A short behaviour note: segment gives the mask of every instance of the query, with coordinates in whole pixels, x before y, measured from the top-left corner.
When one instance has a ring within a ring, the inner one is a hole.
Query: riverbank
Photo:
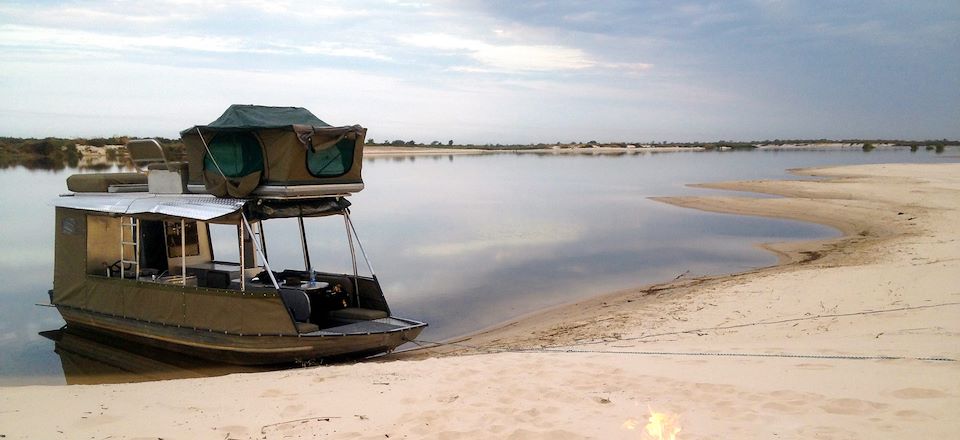
[[[782,257],[780,266],[727,276],[693,279],[625,291],[547,311],[446,346],[361,364],[139,384],[0,388],[0,434],[10,438],[160,437],[165,438],[491,438],[639,438],[649,409],[677,414],[683,427],[679,438],[948,438],[960,430],[960,363],[960,340],[960,230],[955,226],[960,210],[960,164],[930,165],[870,165],[798,171],[821,180],[727,182],[709,187],[777,194],[784,198],[690,197],[657,199],[668,203],[712,211],[817,221],[843,230],[842,238],[813,242],[764,245]]]

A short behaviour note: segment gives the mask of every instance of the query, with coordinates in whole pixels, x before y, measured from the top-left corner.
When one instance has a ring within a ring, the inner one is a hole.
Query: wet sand
[[[698,197],[658,198],[667,203],[710,211],[798,219],[832,225],[845,233],[841,238],[813,242],[764,244],[782,258],[779,266],[726,276],[691,279],[623,291],[545,311],[442,347],[394,355],[380,362],[136,384],[77,386],[35,386],[0,388],[0,434],[10,438],[347,438],[640,438],[649,408],[680,415],[681,439],[734,438],[899,438],[950,438],[960,431],[960,299],[960,164],[855,166],[795,171],[821,177],[816,180],[732,182],[709,187],[776,194],[783,198]]]

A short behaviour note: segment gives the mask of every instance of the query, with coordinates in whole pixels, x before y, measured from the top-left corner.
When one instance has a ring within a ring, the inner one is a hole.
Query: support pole
[[[360,298],[358,276],[358,272],[356,254],[353,241],[348,211],[344,209],[343,213],[351,257],[353,272],[354,287],[356,299],[356,304],[359,309],[360,306]]]
[[[258,223],[258,235],[260,240],[262,252],[266,260],[267,257],[267,251],[265,237],[264,232],[263,223],[262,221]]]
[[[364,259],[369,271],[370,271],[371,276],[375,276],[375,272],[362,244],[357,233],[354,225],[351,218],[349,216],[349,210],[346,210],[346,218],[349,223],[350,228],[353,233],[353,236],[357,243],[360,249],[361,255]]]
[[[141,250],[140,247],[141,241],[140,218],[134,218],[135,227],[132,233],[136,256],[135,258],[136,264],[134,268],[135,270],[135,279],[139,281],[140,275]]]
[[[274,276],[267,260],[262,250],[258,246],[256,241],[253,241],[254,250],[258,253],[263,261],[263,266],[271,280],[276,290],[280,290],[279,285]],[[246,218],[245,214],[241,213],[242,222],[249,234],[252,236],[252,228]],[[242,279],[245,278],[245,274],[242,274]]]
[[[182,285],[186,287],[186,241],[185,220],[181,217],[180,224],[181,246],[181,265]]]
[[[305,233],[305,229],[304,220],[302,216],[298,216],[298,221],[299,225],[302,250],[305,268],[311,275],[311,280],[313,279],[312,274],[312,267],[307,243]]]
[[[243,229],[241,225],[237,225],[237,232],[239,243],[239,249],[240,255],[239,259],[241,270],[240,283],[241,281],[241,291],[245,293],[245,253],[244,244],[245,242]]]
[[[124,230],[123,215],[120,218],[120,250],[120,278],[124,279],[123,261],[124,259]],[[112,278],[112,274],[109,265],[107,268],[107,276]]]

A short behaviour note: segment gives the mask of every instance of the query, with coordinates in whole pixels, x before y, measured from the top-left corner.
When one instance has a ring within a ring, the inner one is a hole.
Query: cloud
[[[223,14],[229,12],[249,12],[285,15],[314,18],[334,18],[363,16],[372,13],[369,9],[356,7],[354,2],[327,2],[278,0],[155,0],[150,2],[120,2],[98,3],[81,2],[75,5],[65,6],[54,3],[42,6],[20,7],[13,5],[0,6],[0,13],[34,21],[45,21],[80,24],[90,21],[97,22],[111,21],[116,22],[155,23],[202,19],[213,14]]]
[[[652,65],[641,63],[607,63],[595,60],[581,49],[557,45],[499,44],[442,33],[421,33],[399,36],[398,40],[402,43],[421,48],[435,49],[456,54],[464,54],[473,59],[480,66],[455,66],[452,70],[467,72],[568,71],[584,70],[597,67],[637,71],[649,69]],[[503,34],[502,30],[494,30],[498,34]]]
[[[159,2],[129,3],[120,7],[114,4],[105,7],[101,5],[73,6],[50,5],[46,7],[35,5],[28,7],[14,4],[0,5],[0,17],[5,17],[7,22],[43,24],[69,27],[73,28],[82,27],[110,26],[115,27],[125,24],[141,25],[164,25],[186,21],[197,17],[196,10],[158,1]]]
[[[138,36],[30,26],[12,25],[0,25],[0,47],[11,49],[41,49],[51,51],[62,51],[63,55],[71,58],[73,51],[80,50],[87,52],[100,50],[121,52],[164,51],[187,51],[230,54],[242,53],[263,54],[303,54],[360,58],[389,61],[390,57],[368,48],[360,48],[334,42],[296,44],[282,42],[256,41],[239,37],[223,37],[207,35],[174,35],[162,34]]]
[[[0,30],[0,45],[10,48],[24,47],[29,48],[62,49],[72,49],[79,48],[87,50],[96,49],[130,51],[150,49],[180,49],[213,52],[237,52],[244,51],[241,39],[209,36],[169,35],[135,36],[30,26],[10,25],[1,25]]]
[[[172,10],[150,14],[144,12],[126,13],[85,8],[72,7],[60,9],[56,11],[57,18],[62,21],[70,21],[76,23],[99,22],[120,22],[144,24],[149,24],[166,23],[178,20],[186,20],[191,17],[186,11],[176,12]]]

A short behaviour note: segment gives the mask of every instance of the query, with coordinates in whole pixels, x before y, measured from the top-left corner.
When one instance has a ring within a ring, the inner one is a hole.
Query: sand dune
[[[818,439],[955,438],[960,430],[960,311],[960,164],[868,165],[797,171],[823,178],[819,180],[734,182],[710,187],[780,194],[784,198],[691,197],[659,199],[667,203],[715,211],[800,219],[833,225],[846,233],[838,240],[764,245],[781,256],[782,265],[740,274],[638,288],[547,311],[443,347],[395,355],[380,362],[137,384],[0,388],[0,433],[7,438],[362,438],[544,438],[643,438],[648,408],[678,414],[682,428],[678,439],[739,438]]]

